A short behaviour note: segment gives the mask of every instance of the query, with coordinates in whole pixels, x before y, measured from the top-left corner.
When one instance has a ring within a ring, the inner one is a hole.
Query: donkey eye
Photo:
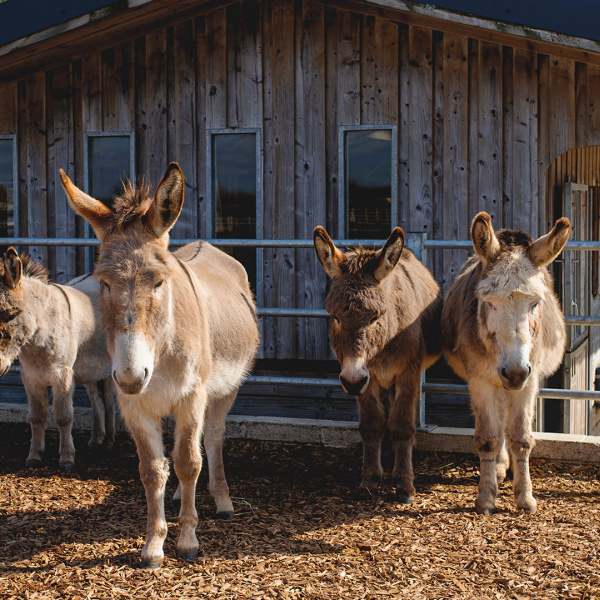
[[[154,291],[156,291],[163,285],[164,281],[165,280],[159,280],[154,286]]]
[[[495,305],[490,302],[488,302],[488,305],[491,310],[496,311],[497,311],[497,309]]]
[[[332,317],[335,323],[339,325],[341,322],[338,316],[336,315],[332,315]]]
[[[101,283],[101,287],[108,295],[110,292],[110,287],[108,283],[106,281],[102,280]]]
[[[371,317],[369,323],[371,325],[378,321],[382,315],[383,314],[376,314]]]
[[[536,303],[531,306],[531,310],[530,308],[532,314],[536,314],[537,310],[538,310],[539,304],[537,301]]]

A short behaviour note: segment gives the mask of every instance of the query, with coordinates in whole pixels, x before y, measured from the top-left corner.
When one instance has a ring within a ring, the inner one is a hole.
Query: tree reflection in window
[[[88,142],[88,175],[89,195],[101,201],[108,206],[112,206],[114,198],[123,192],[123,182],[133,176],[130,170],[131,140],[129,135],[111,135],[96,136],[90,135]]]
[[[391,231],[392,183],[392,129],[359,129],[361,130],[346,130],[344,136],[346,232],[350,239],[386,239]]]
[[[214,203],[214,217],[215,237],[223,239],[255,239],[257,234],[256,220],[257,198],[256,133],[221,133],[212,135],[212,196]],[[256,250],[252,248],[234,247],[220,247],[241,262],[247,271],[252,288],[256,291],[257,276],[256,261]]]
[[[0,237],[11,237],[15,235],[14,186],[14,142],[11,137],[6,139],[0,139]]]

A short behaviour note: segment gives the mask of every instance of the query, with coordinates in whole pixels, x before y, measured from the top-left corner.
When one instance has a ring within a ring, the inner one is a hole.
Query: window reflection
[[[15,235],[14,209],[14,180],[13,176],[14,170],[14,148],[12,139],[0,139],[0,237],[11,237]]]
[[[346,221],[347,234],[350,239],[383,239],[388,238],[391,228],[392,180],[392,129],[346,130],[344,140]]]
[[[215,209],[215,237],[223,239],[255,239],[257,234],[256,223],[257,192],[256,169],[256,135],[252,133],[225,133],[212,135],[212,176],[213,188],[212,193]],[[241,262],[246,269],[252,287],[256,292],[256,250],[252,248],[229,247],[220,248]]]
[[[130,164],[130,135],[117,135],[113,136],[89,136],[88,159],[89,195],[112,207],[114,197],[120,195],[123,190],[122,180],[131,179]]]

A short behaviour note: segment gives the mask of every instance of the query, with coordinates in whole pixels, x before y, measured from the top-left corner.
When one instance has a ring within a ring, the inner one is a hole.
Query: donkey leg
[[[216,519],[228,519],[233,516],[234,510],[229,494],[229,490],[226,479],[223,460],[223,446],[225,431],[225,419],[235,400],[238,390],[222,398],[211,401],[207,407],[206,416],[206,422],[203,439],[208,462],[209,476],[209,491],[216,504]]]
[[[115,443],[116,431],[116,393],[115,384],[110,376],[103,380],[103,400],[105,419],[105,433],[104,444],[107,449],[112,449]]]
[[[161,566],[164,558],[163,544],[168,531],[164,508],[164,495],[169,472],[168,462],[164,454],[162,439],[162,426],[161,419],[146,415],[135,410],[133,403],[121,402],[125,420],[137,447],[140,477],[145,489],[148,513],[147,518],[146,543],[142,551],[142,560],[141,567],[146,568],[157,568]]]
[[[88,445],[91,448],[97,448],[101,447],[106,434],[105,427],[105,408],[103,400],[101,399],[100,382],[95,382],[91,383],[86,383],[85,386],[90,402],[92,409],[92,433]]]
[[[173,461],[176,474],[179,480],[179,487],[181,506],[179,514],[179,522],[181,530],[177,543],[177,552],[180,557],[186,560],[192,560],[197,556],[199,544],[196,535],[196,529],[198,522],[198,517],[195,504],[196,483],[201,470],[202,458],[200,451],[200,443],[204,422],[204,414],[206,402],[206,392],[202,389],[193,400],[180,404],[174,412],[175,421]]]
[[[532,432],[532,426],[536,385],[527,385],[523,390],[509,395],[509,410],[507,431],[509,447],[513,465],[513,490],[517,506],[529,513],[534,513],[537,508],[537,503],[532,493],[532,486],[529,468],[529,458],[535,443]]]
[[[53,411],[57,427],[59,431],[59,439],[60,443],[59,454],[59,468],[64,472],[69,472],[73,469],[75,458],[75,449],[72,437],[73,409],[72,399],[74,388],[73,370],[69,368],[65,368],[62,373],[60,379],[54,383],[52,387],[53,395]]]
[[[359,413],[359,430],[363,445],[362,481],[359,486],[359,496],[368,497],[379,488],[383,474],[381,463],[381,445],[385,432],[385,412],[382,403],[373,391],[374,386],[372,381],[366,393],[357,398]]]
[[[499,421],[496,406],[496,392],[493,387],[480,380],[470,380],[469,387],[472,408],[475,418],[475,434],[474,441],[478,451],[480,460],[480,472],[479,493],[475,503],[476,511],[481,514],[490,515],[495,508],[495,504],[498,488],[497,483],[496,460],[500,449],[501,439],[501,433],[503,425]]]
[[[499,484],[504,481],[508,469],[510,465],[510,461],[509,454],[507,449],[506,442],[504,435],[502,434],[501,438],[500,447],[497,454],[496,459],[496,469],[497,483]]]
[[[412,504],[415,495],[413,466],[412,461],[412,453],[416,440],[415,414],[418,386],[420,371],[415,373],[404,373],[401,379],[397,381],[395,388],[387,424],[395,454],[395,463],[392,475],[398,501],[407,504]]]
[[[32,435],[29,454],[26,461],[26,468],[35,468],[41,466],[42,457],[45,449],[45,433],[47,424],[48,408],[48,395],[46,387],[39,387],[32,384],[23,376],[23,383],[27,393],[29,409],[29,421]]]

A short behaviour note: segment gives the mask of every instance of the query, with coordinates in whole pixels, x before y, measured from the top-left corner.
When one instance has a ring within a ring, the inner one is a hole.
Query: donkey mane
[[[23,269],[23,275],[26,276],[37,279],[45,283],[48,283],[50,279],[50,275],[48,269],[36,261],[30,256],[22,253],[20,257]]]
[[[112,209],[115,215],[111,228],[113,230],[124,230],[142,217],[147,211],[153,200],[150,194],[150,186],[143,180],[136,186],[132,185],[131,180],[125,180],[123,183],[124,190],[122,195],[115,197]]]
[[[346,255],[347,259],[340,264],[340,268],[343,274],[354,275],[358,274],[361,270],[374,271],[378,265],[378,261],[373,260],[379,251],[360,246],[355,248]],[[411,251],[404,247],[400,260],[402,260],[406,257],[406,253]]]

